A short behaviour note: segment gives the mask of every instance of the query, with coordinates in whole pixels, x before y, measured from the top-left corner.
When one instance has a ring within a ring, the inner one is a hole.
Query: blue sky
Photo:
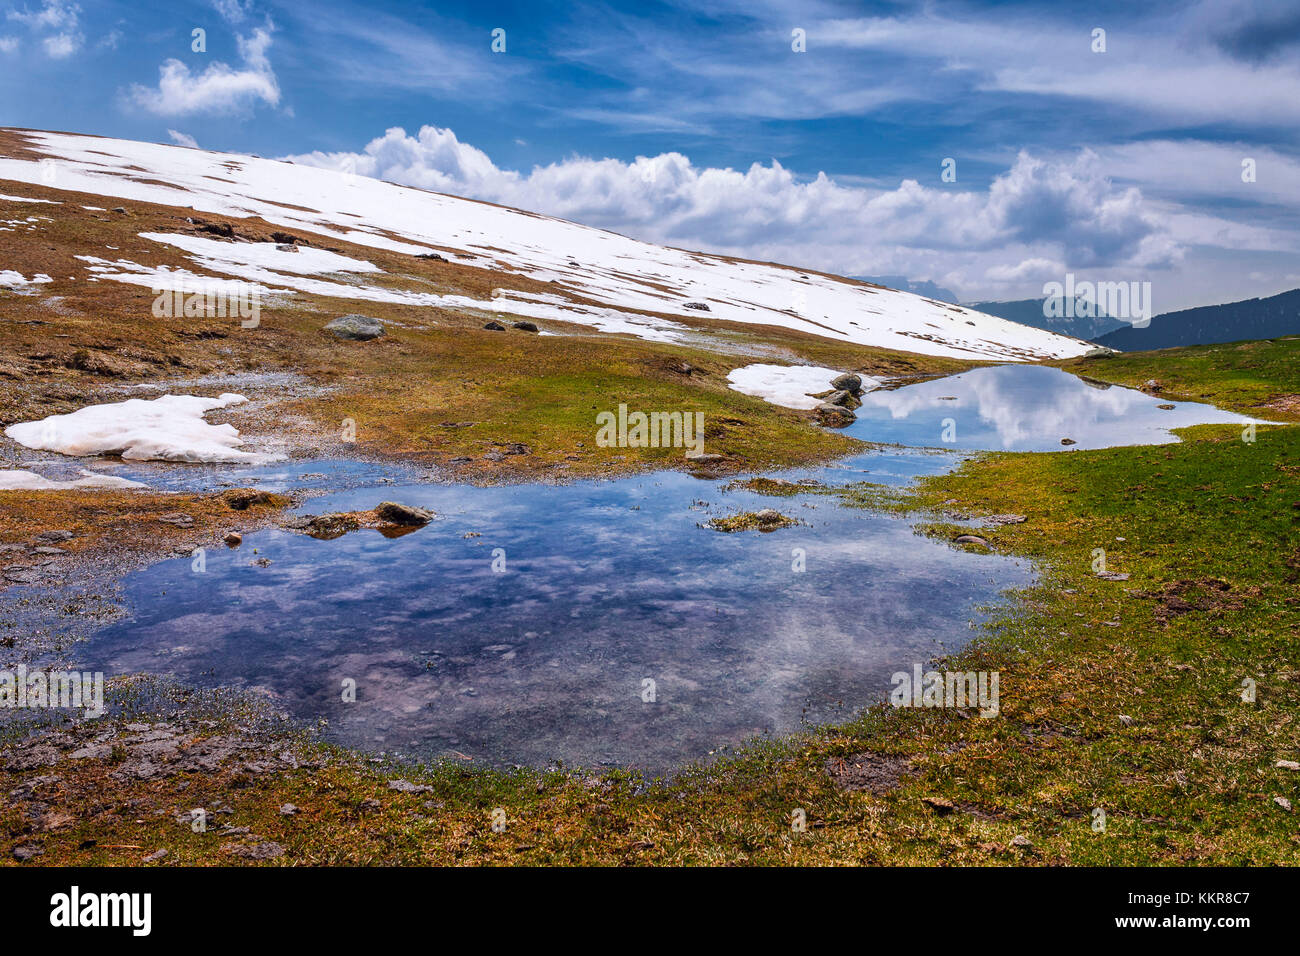
[[[1150,281],[1157,312],[1300,287],[1300,3],[1211,0],[1181,3],[791,3],[750,0],[608,3],[287,3],[235,0],[116,3],[0,0],[0,122],[280,156],[544,211],[656,241],[856,274],[898,274],[936,281],[968,299],[1029,297],[1068,271],[1081,278]],[[205,30],[206,50],[193,51],[193,30]],[[955,160],[955,182],[941,177],[946,158]],[[504,30],[505,52],[491,50],[496,29]],[[1254,182],[1242,181],[1244,160],[1254,160]]]

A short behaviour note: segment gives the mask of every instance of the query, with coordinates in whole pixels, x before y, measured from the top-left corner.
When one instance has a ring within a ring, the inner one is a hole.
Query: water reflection
[[[963,374],[888,391],[873,391],[864,395],[857,422],[845,431],[860,439],[918,446],[946,446],[962,449],[1040,451],[1170,443],[1178,440],[1169,430],[1196,424],[1243,423],[1257,420],[1198,403],[1177,403],[1128,388],[1090,383],[1057,368],[1021,365],[979,368]]]

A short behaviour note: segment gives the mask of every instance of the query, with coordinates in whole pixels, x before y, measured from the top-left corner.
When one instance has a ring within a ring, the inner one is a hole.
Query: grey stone
[[[380,320],[358,314],[349,314],[335,319],[324,326],[324,330],[330,332],[340,339],[359,341],[368,341],[379,337],[385,334],[383,327]]]

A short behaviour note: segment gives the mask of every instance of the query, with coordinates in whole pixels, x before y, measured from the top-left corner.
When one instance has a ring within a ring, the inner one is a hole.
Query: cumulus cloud
[[[9,36],[0,37],[0,52],[11,53],[18,49],[19,44],[17,38]]]
[[[62,59],[70,56],[81,48],[85,39],[79,28],[81,8],[77,4],[59,0],[46,0],[42,7],[34,11],[27,9],[9,11],[7,19],[26,25],[30,30],[39,35],[40,45],[51,58]],[[13,38],[0,39],[0,50],[11,53],[18,45]]]
[[[492,201],[570,219],[661,243],[856,274],[906,273],[954,276],[964,272],[967,284],[989,291],[989,283],[1027,283],[1074,268],[1165,268],[1178,261],[1182,250],[1136,186],[1117,187],[1103,173],[1098,155],[1087,149],[1073,156],[1046,159],[1023,153],[983,191],[923,187],[913,179],[885,189],[843,185],[824,174],[803,181],[777,161],[740,170],[697,166],[677,151],[626,161],[575,157],[522,172],[499,168],[484,151],[459,140],[452,130],[425,125],[415,136],[393,127],[357,153],[316,153],[292,157],[295,162],[349,171],[407,185]]]
[[[187,65],[176,59],[169,59],[161,65],[158,88],[149,88],[138,85],[131,86],[130,99],[149,112],[164,116],[177,116],[201,113],[229,113],[247,109],[259,101],[275,107],[280,101],[280,92],[278,82],[267,55],[272,39],[273,26],[253,30],[249,36],[237,38],[240,55],[243,62],[242,69],[235,69],[223,62],[213,62],[202,73],[194,74]]]

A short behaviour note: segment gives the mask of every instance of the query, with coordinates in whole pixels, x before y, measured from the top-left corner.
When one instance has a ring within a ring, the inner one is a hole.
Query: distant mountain
[[[1173,347],[1270,338],[1300,334],[1300,288],[1267,298],[1258,298],[1218,305],[1198,307],[1154,316],[1147,328],[1125,327],[1095,339],[1098,344],[1122,351],[1138,351]]]
[[[1109,333],[1126,328],[1129,324],[1104,314],[1089,316],[1080,314],[1091,311],[1100,312],[1090,306],[1085,308],[1085,300],[1076,297],[1074,309],[1065,309],[1065,302],[1057,302],[1054,308],[1045,308],[1046,299],[1031,299],[996,302],[979,302],[966,304],[971,309],[1033,327],[1090,341],[1095,341]],[[1055,313],[1050,318],[1048,312]]]
[[[890,275],[888,276],[853,276],[849,277],[918,295],[939,301],[958,304],[958,298],[955,293],[928,280],[912,281],[901,275]]]

